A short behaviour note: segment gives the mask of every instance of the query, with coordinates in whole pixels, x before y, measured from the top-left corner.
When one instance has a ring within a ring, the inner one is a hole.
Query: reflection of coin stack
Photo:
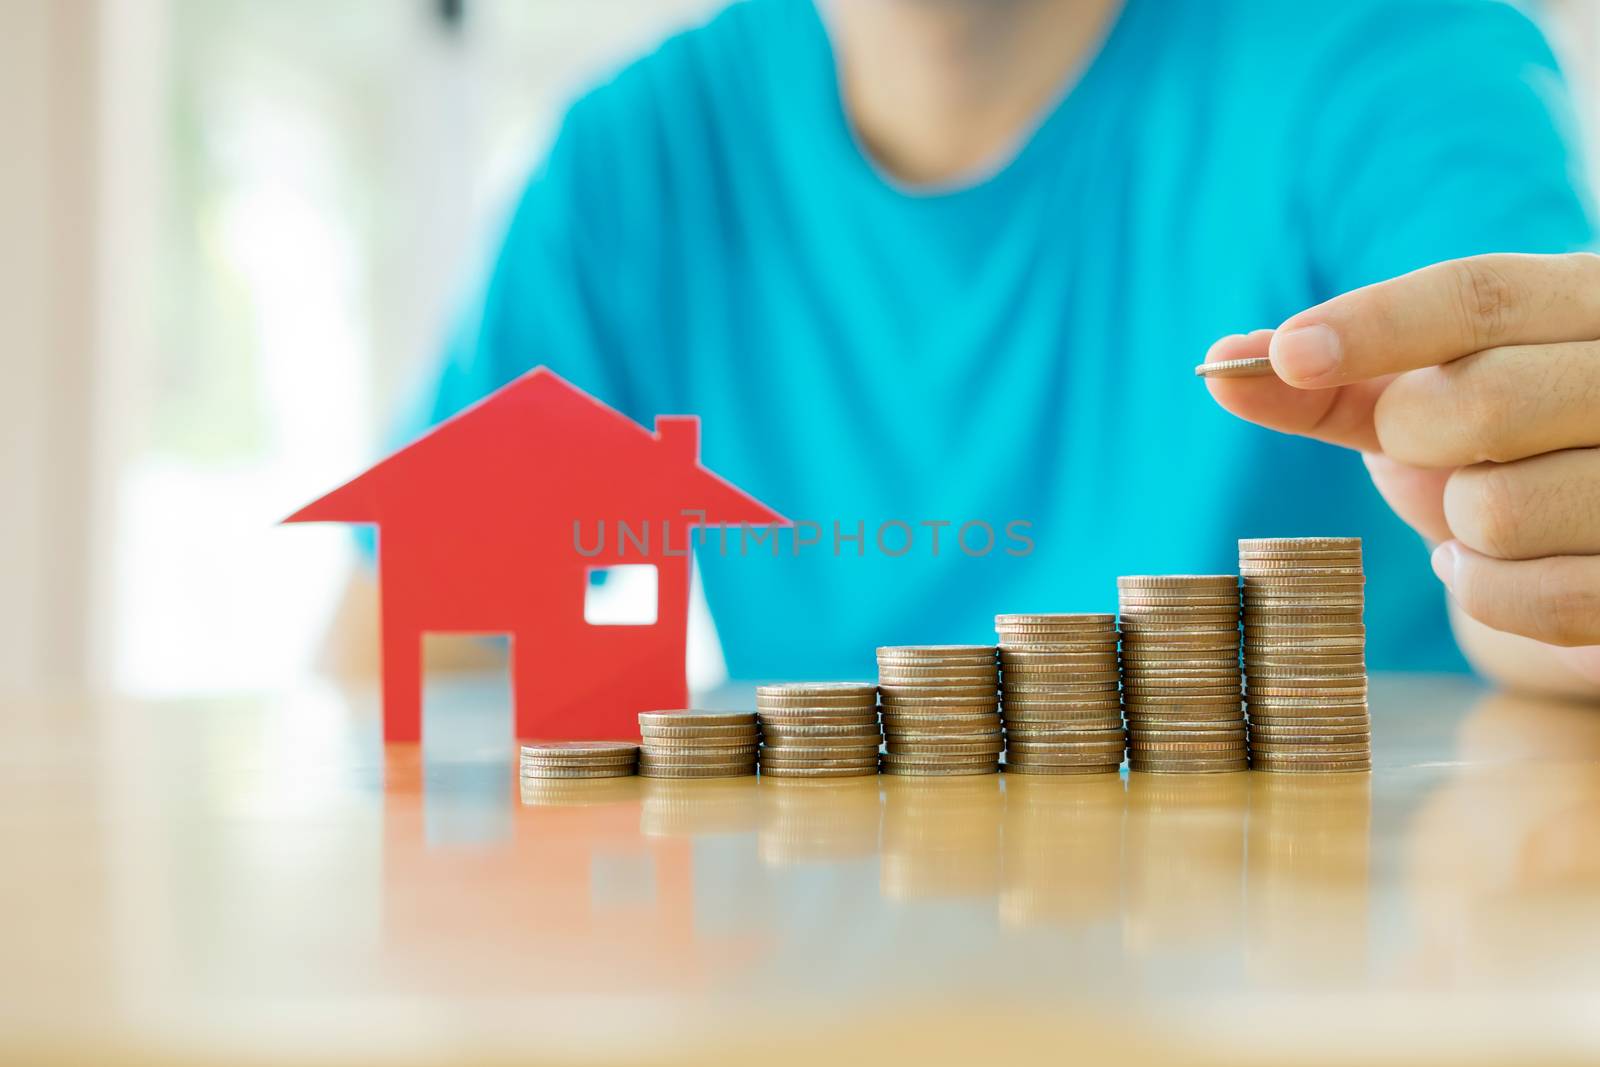
[[[1250,775],[1245,892],[1249,930],[1244,955],[1252,976],[1274,984],[1305,981],[1314,972],[1320,979],[1355,983],[1372,970],[1374,950],[1371,883],[1371,777],[1367,775],[1263,775]]]
[[[1163,575],[1118,578],[1122,634],[1123,700],[1129,728],[1129,769],[1139,771],[1204,773],[1243,770],[1247,767],[1239,665],[1239,595],[1236,575]]]
[[[1364,581],[1360,538],[1240,539],[1240,567],[1244,585],[1244,651],[1253,766],[1260,770],[1313,772],[1370,771],[1371,761],[1363,615]]]
[[[589,807],[639,801],[640,783],[631,771],[627,776],[598,779],[545,778],[521,777],[519,791],[521,804],[530,807]]]
[[[1097,776],[1076,781],[1073,788],[1063,788],[1059,781],[1028,777],[1011,778],[1005,782],[1005,817],[1002,832],[1004,881],[999,901],[999,917],[1006,926],[1055,925],[1084,932],[1110,923],[1119,913],[1122,902],[1125,783],[1119,776]]]
[[[758,855],[769,866],[838,861],[875,856],[879,848],[881,815],[880,781],[874,772],[871,778],[857,777],[842,781],[813,781],[788,779],[761,783],[760,796],[763,815],[758,838]]]
[[[864,683],[790,683],[757,687],[757,711],[764,743],[759,755],[762,775],[773,777],[819,778],[853,777],[877,774],[881,739],[875,684]]]
[[[1000,886],[1003,812],[1002,782],[996,777],[908,778],[884,778],[880,886],[884,897],[897,900],[973,897],[992,898]]]
[[[646,837],[674,837],[755,833],[760,827],[759,782],[754,776],[746,774],[739,777],[699,779],[643,778],[638,784],[642,801],[639,828]]]
[[[1002,716],[1007,736],[1006,767],[1008,773],[1039,774],[1072,774],[1114,772],[1121,766],[1125,741],[1120,706],[1116,617],[1109,614],[1015,614],[995,616],[1002,670]]]
[[[1246,830],[1253,777],[1247,773],[1209,776],[1130,775],[1127,785],[1127,816],[1124,829],[1125,890],[1122,911],[1124,926],[1123,944],[1130,954],[1168,958],[1173,951],[1237,951],[1244,929],[1246,901],[1240,891],[1246,857]]]
[[[759,734],[755,712],[680,710],[643,712],[638,715],[642,738],[638,765],[639,775],[657,778],[721,778],[754,774]]]
[[[638,761],[639,747],[630,742],[586,741],[538,741],[522,744],[520,754],[520,775],[524,778],[562,779],[623,777],[634,775]]]
[[[1003,744],[999,715],[998,672],[995,646],[954,645],[885,647],[877,650],[886,749],[882,768],[887,775],[946,776],[996,773]]]

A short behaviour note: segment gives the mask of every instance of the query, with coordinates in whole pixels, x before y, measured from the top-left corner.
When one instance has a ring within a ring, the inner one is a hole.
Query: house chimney
[[[691,465],[697,465],[699,461],[699,416],[681,416],[657,416],[656,421],[656,435],[669,456],[675,461],[681,461]]]

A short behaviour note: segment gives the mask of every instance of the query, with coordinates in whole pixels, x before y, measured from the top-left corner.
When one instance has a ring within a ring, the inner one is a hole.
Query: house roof
[[[660,462],[660,450],[683,448],[685,438],[694,445],[683,452],[689,469],[682,491],[706,511],[708,523],[787,524],[787,519],[698,463],[698,420],[691,417],[668,420],[679,433],[651,432],[541,365],[441,423],[343,485],[284,518],[285,523],[318,522],[374,523],[383,521],[383,487],[402,475],[408,494],[414,486],[454,479],[465,454],[481,451],[486,455],[559,442],[581,442],[582,448],[561,447],[561,463],[594,463],[597,477],[615,476],[607,464],[629,466],[652,455]]]

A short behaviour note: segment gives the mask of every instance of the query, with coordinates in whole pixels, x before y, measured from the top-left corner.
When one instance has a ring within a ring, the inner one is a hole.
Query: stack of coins
[[[1136,771],[1206,773],[1243,770],[1248,767],[1239,659],[1239,580],[1233,575],[1124,576],[1118,579],[1121,620],[1123,701],[1128,725],[1130,769]]]
[[[579,778],[609,778],[635,775],[639,757],[639,746],[629,742],[595,741],[531,741],[520,746],[520,775],[524,778],[566,779]]]
[[[1021,774],[1073,774],[1117,772],[1123,759],[1125,741],[1119,693],[1118,633],[1114,614],[1011,614],[995,616],[1002,672],[1001,712],[1006,736],[1006,771]]]
[[[755,713],[738,711],[674,710],[642,712],[638,717],[642,739],[638,764],[639,775],[655,778],[723,778],[755,774],[760,735]]]
[[[1244,650],[1252,766],[1264,770],[1296,772],[1366,771],[1371,769],[1370,733],[1363,615],[1364,579],[1360,538],[1240,539],[1240,568],[1244,584]]]
[[[760,773],[772,777],[821,778],[853,777],[877,774],[881,734],[879,725],[876,686],[870,682],[794,683],[759,686],[756,691],[757,713],[764,743],[760,751]]]
[[[885,748],[883,771],[889,775],[944,776],[996,773],[1004,745],[999,714],[998,669],[995,646],[952,645],[885,647],[877,650]]]

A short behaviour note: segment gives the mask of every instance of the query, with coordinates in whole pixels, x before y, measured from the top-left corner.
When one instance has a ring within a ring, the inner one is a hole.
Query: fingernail
[[[1458,557],[1456,545],[1452,542],[1444,542],[1435,549],[1431,558],[1432,567],[1437,577],[1448,589],[1452,587],[1454,581]]]
[[[1342,360],[1342,347],[1338,334],[1329,326],[1318,324],[1276,333],[1269,346],[1269,354],[1279,375],[1288,381],[1310,383],[1335,371]]]

